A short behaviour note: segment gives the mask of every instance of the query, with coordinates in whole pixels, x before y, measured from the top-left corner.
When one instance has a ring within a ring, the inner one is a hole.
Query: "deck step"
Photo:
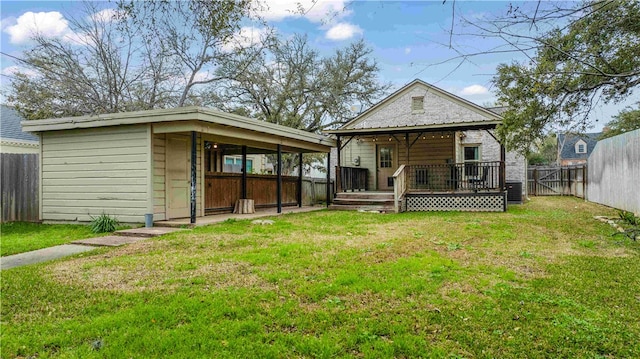
[[[340,192],[342,193],[337,193],[329,209],[336,210],[352,210],[375,211],[386,213],[394,212],[394,194],[390,192]]]

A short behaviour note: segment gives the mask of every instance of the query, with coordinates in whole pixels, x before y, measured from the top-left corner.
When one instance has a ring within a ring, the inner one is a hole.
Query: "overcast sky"
[[[513,53],[476,56],[461,64],[456,58],[461,50],[468,53],[495,47],[495,40],[472,37],[450,36],[449,32],[455,23],[454,30],[462,30],[457,26],[464,19],[477,20],[505,13],[510,5],[531,6],[535,2],[483,1],[413,1],[326,1],[298,0],[290,1],[268,0],[269,9],[261,14],[283,36],[299,33],[307,33],[311,43],[322,53],[330,53],[337,47],[343,47],[353,41],[362,38],[373,50],[373,56],[381,67],[380,80],[394,84],[394,90],[411,81],[418,78],[480,105],[495,101],[490,81],[498,64],[513,61],[522,61],[526,58],[521,54]],[[71,1],[2,1],[0,5],[1,17],[1,51],[20,58],[22,49],[29,47],[29,38],[35,29],[46,35],[73,38],[82,34],[73,34],[68,26],[67,18],[74,15],[78,4]],[[618,106],[603,107],[593,114],[599,120],[596,131],[625,105],[632,105],[632,100]],[[9,77],[19,64],[3,54],[1,58],[1,82],[4,90]],[[259,33],[261,29],[247,25],[242,34],[248,36]],[[116,5],[112,1],[99,4],[107,12]],[[300,3],[305,11],[304,15],[294,11],[297,7],[296,3]]]

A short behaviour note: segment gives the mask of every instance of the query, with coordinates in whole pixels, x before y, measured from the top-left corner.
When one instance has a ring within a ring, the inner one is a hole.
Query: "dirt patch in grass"
[[[251,264],[237,261],[190,261],[188,257],[176,256],[176,252],[166,251],[167,242],[158,241],[154,242],[139,243],[121,248],[113,252],[85,258],[80,258],[59,263],[52,267],[49,276],[54,280],[65,285],[78,286],[91,290],[101,290],[121,292],[136,292],[160,290],[164,291],[171,290],[187,285],[199,285],[206,289],[220,289],[232,287],[272,289],[274,287],[254,273]],[[191,259],[198,259],[197,255]],[[133,254],[137,257],[128,257]]]

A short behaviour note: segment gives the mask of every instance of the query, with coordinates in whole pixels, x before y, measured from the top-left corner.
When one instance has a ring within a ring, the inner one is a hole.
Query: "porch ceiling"
[[[451,124],[453,123],[405,127],[393,127],[373,128],[351,129],[340,129],[323,131],[326,133],[343,136],[370,135],[385,134],[425,133],[447,131],[483,130],[496,128],[500,121],[484,121],[472,123],[473,122]]]

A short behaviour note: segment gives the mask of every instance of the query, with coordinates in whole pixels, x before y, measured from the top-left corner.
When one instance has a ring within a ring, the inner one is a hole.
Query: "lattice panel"
[[[421,195],[411,195],[406,198],[406,205],[407,211],[481,211],[500,212],[504,211],[505,205],[505,195],[501,193],[497,193],[494,195],[479,195],[475,194],[447,196]]]

